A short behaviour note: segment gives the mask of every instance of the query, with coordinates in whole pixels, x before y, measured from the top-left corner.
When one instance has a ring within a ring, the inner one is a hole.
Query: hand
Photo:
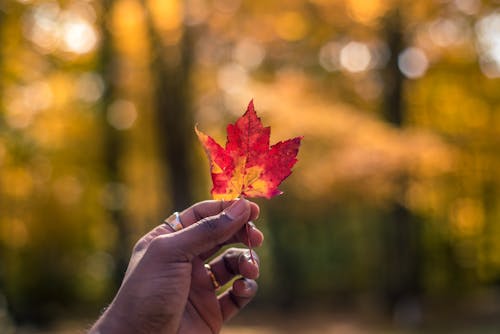
[[[232,202],[214,201],[200,202],[180,213],[180,220],[184,226],[182,230],[175,232],[166,224],[160,225],[141,238],[136,244],[124,279],[116,297],[105,312],[89,332],[102,334],[113,333],[186,333],[191,334],[218,333],[224,322],[232,317],[253,298],[257,290],[256,279],[259,273],[258,260],[255,253],[256,263],[251,262],[248,250],[233,248],[227,250],[210,262],[213,274],[222,286],[236,276],[241,275],[226,292],[218,296],[209,272],[204,266],[205,261],[212,256],[224,245],[240,242],[248,245],[249,238],[252,246],[261,246],[263,239],[263,234],[251,224],[247,234],[246,224],[258,217],[259,209],[257,205],[243,198]]]

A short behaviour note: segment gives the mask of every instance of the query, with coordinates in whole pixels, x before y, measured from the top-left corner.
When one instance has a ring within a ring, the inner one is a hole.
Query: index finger
[[[195,204],[181,212],[179,216],[183,229],[205,218],[217,215],[234,203],[234,201],[210,200],[195,203]],[[137,251],[141,250],[148,246],[153,239],[161,235],[174,233],[171,228],[166,226],[165,224],[161,224],[142,237],[136,244],[134,248]],[[259,215],[260,210],[257,204],[249,201],[251,213],[249,218],[254,221]]]
[[[204,218],[191,225],[169,235],[158,236],[155,240],[159,247],[163,248],[162,252],[169,255],[172,260],[189,261],[193,258],[202,254],[227,241],[245,225],[249,220],[252,213],[250,202],[245,199],[241,198],[232,202],[230,206],[216,215]]]
[[[205,218],[213,216],[218,214],[233,204],[234,201],[210,200],[199,202],[186,209],[180,213],[180,221],[184,228],[185,228]],[[251,213],[250,216],[250,220],[257,220],[260,211],[258,205],[254,203],[249,201]]]

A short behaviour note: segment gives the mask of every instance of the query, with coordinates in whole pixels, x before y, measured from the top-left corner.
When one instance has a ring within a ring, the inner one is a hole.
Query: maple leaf
[[[195,128],[198,137],[204,147],[210,161],[213,186],[211,193],[214,199],[231,200],[239,196],[271,198],[282,193],[278,188],[279,184],[291,174],[291,169],[297,161],[296,156],[298,152],[302,137],[298,137],[277,143],[269,147],[270,127],[263,127],[261,120],[256,114],[252,100],[249,104],[245,113],[233,124],[227,125],[227,142],[225,148],[218,144],[214,139]]]

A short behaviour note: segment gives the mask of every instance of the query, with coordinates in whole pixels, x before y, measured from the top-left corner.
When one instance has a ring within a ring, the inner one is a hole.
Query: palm
[[[192,264],[191,282],[189,295],[181,321],[179,333],[218,333],[223,323],[223,319],[216,293],[210,279],[207,275],[203,262],[200,258],[195,258]]]

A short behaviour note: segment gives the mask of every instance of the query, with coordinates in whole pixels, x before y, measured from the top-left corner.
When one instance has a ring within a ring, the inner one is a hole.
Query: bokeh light
[[[98,101],[102,97],[105,88],[104,83],[101,76],[95,73],[91,72],[86,72],[79,76],[76,82],[75,89],[75,93],[76,97],[84,102],[90,103],[94,103]]]
[[[345,45],[340,51],[339,59],[340,65],[348,71],[354,73],[366,71],[369,67],[372,60],[372,57],[369,49],[367,45],[363,43],[359,42],[352,41]]]
[[[466,22],[461,20],[455,19],[451,19],[439,18],[439,19],[431,23],[429,27],[429,35],[432,41],[437,45],[441,47],[447,47],[458,43],[462,40],[467,37],[468,30],[466,28]]]
[[[471,15],[477,14],[480,11],[481,7],[481,0],[455,0],[454,2],[456,7],[461,11],[466,14]]]
[[[416,79],[422,77],[426,72],[429,66],[429,62],[427,57],[423,50],[415,47],[409,47],[402,52],[398,57],[398,66],[402,73],[407,77],[411,79]]]
[[[107,111],[107,120],[109,124],[113,127],[118,130],[126,130],[131,128],[134,124],[137,118],[137,113],[135,105],[132,102],[124,100],[117,100],[112,103],[109,107]]]
[[[87,53],[94,49],[96,45],[97,41],[97,35],[94,29],[87,21],[77,18],[67,18],[62,25],[63,34],[62,39],[64,45],[64,49],[67,51],[79,54]]]
[[[258,43],[250,39],[243,39],[237,43],[233,51],[233,59],[238,63],[250,70],[253,70],[260,66],[260,65],[264,59],[266,53],[264,47]]]
[[[476,32],[478,39],[478,47],[481,69],[485,75],[491,78],[496,78],[500,77],[500,13],[495,12],[480,19],[476,25]]]
[[[322,46],[319,52],[319,57],[318,55],[320,65],[328,72],[332,72],[340,69],[339,53],[342,48],[341,44],[337,42],[329,42]]]
[[[58,30],[57,21],[60,11],[58,4],[54,1],[51,2],[43,3],[33,8],[30,14],[26,15],[24,25],[25,32],[28,38],[34,42],[38,46],[46,52],[52,52],[57,43],[57,36]]]
[[[39,47],[42,52],[48,53],[52,53],[59,50],[77,54],[85,54],[90,52],[95,49],[98,41],[98,35],[91,21],[96,16],[91,7],[83,2],[77,2],[70,6],[66,9],[62,9],[56,1],[47,1],[34,6],[32,10],[24,17],[24,30],[26,37]]]
[[[217,74],[217,81],[220,88],[225,92],[233,94],[241,92],[245,87],[248,80],[248,76],[247,72],[241,65],[234,63],[230,63],[225,65],[220,68]]]
[[[30,126],[36,116],[39,112],[48,108],[51,106],[53,99],[52,89],[48,83],[44,81],[38,81],[25,86],[11,87],[6,91],[6,119],[7,123],[11,128],[20,129]]]

